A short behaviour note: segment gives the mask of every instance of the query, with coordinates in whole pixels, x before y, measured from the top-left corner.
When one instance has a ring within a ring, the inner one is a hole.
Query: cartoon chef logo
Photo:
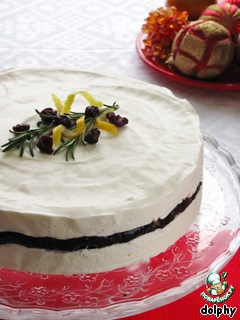
[[[226,290],[228,286],[228,284],[226,280],[225,279],[228,273],[224,272],[221,277],[218,273],[210,273],[207,278],[206,281],[206,288],[208,293],[214,296],[219,296],[223,294]]]
[[[220,303],[224,302],[230,298],[234,292],[235,288],[231,285],[229,286],[227,280],[226,282],[227,272],[223,272],[221,275],[217,273],[211,273],[207,276],[206,281],[206,292],[204,292],[204,291],[200,294],[203,299],[209,302],[216,303]]]

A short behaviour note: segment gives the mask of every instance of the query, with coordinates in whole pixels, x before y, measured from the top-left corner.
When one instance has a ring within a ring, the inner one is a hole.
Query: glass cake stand
[[[62,275],[45,275],[21,272],[0,268],[0,318],[9,320],[26,319],[59,319],[78,320],[111,319],[122,318],[165,305],[186,295],[203,285],[208,272],[218,272],[233,256],[239,247],[240,241],[240,170],[236,165],[233,158],[226,150],[222,149],[214,138],[204,133],[205,154],[204,158],[203,191],[203,199],[200,212],[188,232],[165,252],[145,262],[109,272],[94,274]]]

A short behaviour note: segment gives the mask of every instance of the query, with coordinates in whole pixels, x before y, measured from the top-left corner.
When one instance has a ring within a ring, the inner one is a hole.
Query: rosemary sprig
[[[89,99],[93,102],[97,102],[100,106],[96,107],[91,105],[85,109],[85,112],[74,112],[70,111],[75,95],[69,95],[64,105],[61,104],[61,112],[57,107],[61,101],[54,95],[53,100],[57,110],[50,108],[46,108],[41,111],[35,110],[40,119],[37,123],[37,128],[31,129],[28,124],[19,125],[19,124],[12,128],[14,130],[8,130],[15,136],[7,140],[9,141],[2,146],[2,152],[6,152],[14,148],[19,149],[19,155],[22,157],[27,146],[30,154],[34,158],[34,148],[37,146],[42,152],[55,155],[65,150],[66,154],[66,162],[70,157],[75,160],[75,150],[80,140],[84,146],[97,143],[100,132],[96,123],[98,118],[102,121],[111,121],[106,118],[108,112],[113,112],[119,108],[118,104],[115,102],[111,105],[106,105],[95,99],[88,92],[79,92]],[[60,145],[53,151],[53,143],[60,141],[61,141]],[[80,122],[82,117],[84,122]]]
[[[21,158],[23,156],[26,145],[28,145],[29,151],[32,157],[34,157],[34,152],[33,150],[37,139],[45,133],[49,131],[49,127],[44,126],[44,127],[29,130],[20,132],[15,132],[11,130],[9,130],[10,132],[15,134],[15,137],[9,139],[8,142],[1,146],[5,149],[3,149],[2,152],[6,152],[10,150],[11,149],[16,148],[20,150],[19,154]]]
[[[75,160],[74,152],[79,140],[80,136],[75,136],[77,137],[74,137],[69,140],[64,141],[53,153],[53,155],[54,155],[60,152],[61,150],[66,149],[66,161],[68,161],[69,157],[70,154],[73,160],[74,158]]]
[[[109,105],[103,104],[103,106],[100,110],[99,108],[99,116],[100,116],[105,113],[110,109],[113,109],[115,112],[119,107],[119,105],[115,102],[114,101],[113,105]],[[73,119],[77,119],[85,115],[85,112],[76,112],[70,111],[69,116]]]
[[[113,105],[109,105],[103,104],[103,106],[100,110],[100,115],[102,115],[102,114],[107,112],[108,111],[110,110],[108,109],[113,109],[115,112],[119,107],[119,105],[115,102],[114,101]]]

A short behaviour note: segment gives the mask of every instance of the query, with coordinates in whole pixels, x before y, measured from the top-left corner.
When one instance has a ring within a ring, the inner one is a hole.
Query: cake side
[[[164,251],[186,233],[189,227],[196,217],[196,213],[199,212],[202,192],[200,192],[192,205],[174,220],[163,230],[160,229],[150,233],[145,234],[127,243],[118,244],[99,249],[87,249],[71,252],[49,251],[49,250],[29,248],[13,244],[2,246],[1,251],[1,262],[5,267],[12,268],[23,271],[54,274],[81,274],[88,273],[105,272],[119,268],[126,267],[130,267],[138,263],[147,262],[150,258],[155,256]],[[29,261],[29,256],[32,259]]]
[[[29,69],[5,72],[0,75],[0,101],[6,120],[1,131],[1,146],[9,137],[9,128],[20,121],[35,123],[33,110],[51,106],[51,93],[57,93],[63,100],[68,93],[81,89],[85,89],[109,105],[116,101],[120,105],[121,111],[129,120],[129,126],[125,128],[115,137],[103,135],[99,144],[76,149],[75,161],[66,163],[63,155],[48,156],[37,152],[33,159],[26,151],[21,159],[15,151],[0,155],[1,169],[3,173],[1,179],[0,237],[6,231],[36,238],[50,237],[61,240],[91,236],[106,237],[147,225],[157,220],[166,218],[172,209],[195,192],[201,180],[203,155],[201,134],[197,114],[187,101],[178,99],[171,94],[168,90],[134,80],[77,70],[48,68],[35,70]],[[134,263],[164,250],[177,239],[171,236],[171,241],[157,242],[150,251],[143,254],[144,248],[135,251],[133,243],[141,243],[140,248],[147,239],[159,234],[161,239],[167,237],[169,227],[173,227],[181,216],[184,222],[176,233],[178,237],[184,234],[198,213],[200,204],[200,191],[198,196],[194,201],[198,208],[189,213],[192,204],[164,229],[153,231],[127,243],[108,246],[98,249],[83,249],[73,252],[62,252],[31,248],[8,243],[0,246],[0,251],[18,247],[18,256],[9,258],[2,252],[0,264],[12,268],[35,271],[34,262],[24,259],[25,254],[32,254],[38,258],[70,260],[59,266],[41,263],[39,272],[56,273],[68,272],[68,264],[75,265],[71,272],[76,273],[86,272],[91,264],[92,272],[124,266],[125,258],[115,259],[125,247],[125,257],[130,257],[127,263]],[[84,110],[85,106],[80,97],[73,106],[77,109]],[[106,262],[101,265],[97,262],[102,255],[111,257],[111,262]],[[78,263],[86,256],[92,256],[84,263]],[[91,259],[96,262],[92,266]]]

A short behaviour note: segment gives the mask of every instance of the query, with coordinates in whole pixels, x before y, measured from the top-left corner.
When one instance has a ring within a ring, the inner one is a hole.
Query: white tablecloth
[[[127,75],[148,82],[167,87],[177,96],[189,100],[196,109],[200,117],[202,130],[214,136],[223,147],[230,151],[238,165],[240,164],[240,91],[221,91],[197,88],[184,85],[165,78],[148,67],[140,60],[136,52],[135,45],[137,36],[145,19],[150,11],[164,5],[164,0],[150,0],[146,1],[134,0],[23,0],[1,0],[0,5],[0,68],[5,69],[11,67],[40,66],[68,66],[94,70],[112,72]]]

